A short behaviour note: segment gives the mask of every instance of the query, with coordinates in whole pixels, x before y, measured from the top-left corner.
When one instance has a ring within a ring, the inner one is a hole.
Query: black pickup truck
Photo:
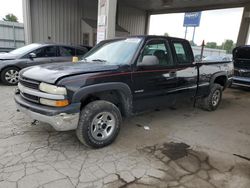
[[[207,110],[212,111],[216,109],[219,105],[222,97],[222,92],[231,81],[233,70],[233,66],[232,62],[218,62],[194,63],[194,58],[192,50],[188,41],[182,39],[176,38],[156,36],[133,36],[135,37],[122,38],[104,41],[100,43],[84,56],[83,60],[77,63],[53,64],[36,66],[25,69],[20,72],[18,88],[15,95],[15,99],[18,109],[38,121],[49,123],[58,131],[76,130],[77,136],[82,143],[94,148],[98,148],[106,146],[112,143],[117,136],[122,122],[122,118],[131,116],[140,112],[166,106],[170,106],[177,101],[193,99],[195,101],[199,101],[200,106]]]

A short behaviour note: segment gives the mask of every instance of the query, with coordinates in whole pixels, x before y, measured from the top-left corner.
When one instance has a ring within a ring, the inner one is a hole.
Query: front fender
[[[130,88],[127,84],[119,82],[113,82],[109,83],[102,83],[88,86],[78,89],[73,95],[72,99],[72,103],[78,103],[85,99],[90,95],[92,94],[101,92],[114,90],[119,92],[121,95],[122,102],[123,106],[126,116],[130,116],[132,112],[132,93]]]

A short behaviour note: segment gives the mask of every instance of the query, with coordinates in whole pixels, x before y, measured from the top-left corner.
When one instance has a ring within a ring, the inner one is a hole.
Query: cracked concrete
[[[250,93],[246,91],[231,89],[226,92],[221,107],[215,112],[209,113],[186,105],[172,109],[160,110],[135,117],[125,121],[118,138],[115,143],[108,147],[98,150],[91,150],[80,144],[75,135],[75,131],[65,132],[56,132],[48,125],[33,121],[24,115],[16,112],[13,97],[14,87],[8,87],[0,85],[1,92],[0,111],[0,188],[16,187],[20,188],[35,187],[39,188],[74,187],[108,187],[181,187],[235,188],[250,188],[250,162],[246,159],[250,157],[250,129],[249,118]],[[144,130],[143,126],[150,126],[150,131]],[[245,157],[245,159],[234,155],[234,154]]]

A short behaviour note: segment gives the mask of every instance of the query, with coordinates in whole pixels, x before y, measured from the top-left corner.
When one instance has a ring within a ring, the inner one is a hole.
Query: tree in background
[[[217,49],[218,47],[216,42],[207,42],[206,45],[207,48]]]
[[[227,40],[229,39],[225,40],[224,44],[223,42],[222,44],[222,48],[224,51],[225,49],[227,53],[232,53],[232,52],[236,45],[234,44],[233,40]]]
[[[228,40],[224,40],[226,41],[221,44],[223,45],[217,45],[217,43],[215,42],[207,42],[206,45],[207,48],[218,49],[226,50],[226,53],[231,54],[236,45],[233,41],[234,40],[226,39]]]
[[[7,14],[3,19],[3,21],[14,22],[18,22],[18,18],[13,14]]]
[[[169,35],[166,31],[164,34],[164,36],[169,37]]]

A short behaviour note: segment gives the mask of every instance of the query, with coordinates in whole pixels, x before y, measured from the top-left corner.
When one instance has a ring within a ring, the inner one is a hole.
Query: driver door
[[[158,40],[151,40],[146,43],[143,50],[138,59],[137,64],[132,74],[133,85],[134,105],[134,111],[138,112],[160,107],[172,105],[176,98],[175,97],[174,91],[177,85],[176,71],[174,61],[173,61],[170,48],[166,40],[162,39]]]
[[[29,59],[28,66],[39,65],[48,63],[52,63],[55,62],[55,59],[58,55],[58,47],[56,46],[46,46],[48,47],[43,47],[36,50],[30,53],[36,54],[34,55],[36,56],[32,58],[31,56]]]

